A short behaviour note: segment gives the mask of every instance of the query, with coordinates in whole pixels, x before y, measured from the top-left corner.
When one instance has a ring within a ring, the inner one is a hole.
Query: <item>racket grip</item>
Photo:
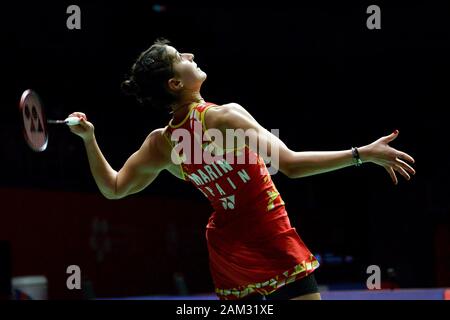
[[[65,119],[66,124],[70,126],[74,125],[78,125],[80,123],[80,119],[77,117],[69,117]]]

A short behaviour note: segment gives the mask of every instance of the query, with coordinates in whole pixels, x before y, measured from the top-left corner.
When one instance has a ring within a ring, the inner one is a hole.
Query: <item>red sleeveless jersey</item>
[[[209,254],[210,268],[216,292],[220,299],[240,299],[250,294],[260,293],[266,295],[273,292],[285,284],[301,278],[313,272],[319,264],[291,225],[282,199],[273,182],[263,159],[247,146],[239,149],[222,149],[212,142],[205,125],[204,116],[208,109],[215,106],[212,102],[192,103],[189,112],[183,121],[178,124],[169,123],[164,134],[173,148],[173,154],[180,163],[180,169],[185,180],[189,181],[206,196],[215,210],[210,217],[206,229],[206,235]],[[208,153],[217,156],[206,161]]]

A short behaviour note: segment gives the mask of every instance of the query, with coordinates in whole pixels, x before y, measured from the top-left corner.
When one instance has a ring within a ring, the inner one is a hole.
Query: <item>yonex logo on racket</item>
[[[34,133],[37,132],[44,132],[42,124],[42,120],[38,115],[38,113],[35,105],[33,104],[31,105],[25,104],[25,108],[24,111],[26,119],[29,120],[29,128],[30,132]]]

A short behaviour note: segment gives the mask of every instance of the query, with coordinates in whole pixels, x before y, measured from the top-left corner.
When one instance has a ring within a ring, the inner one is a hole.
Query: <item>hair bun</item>
[[[123,81],[121,85],[121,88],[124,93],[128,95],[135,95],[135,96],[139,93],[140,89],[137,83],[132,79],[128,79],[128,80]]]

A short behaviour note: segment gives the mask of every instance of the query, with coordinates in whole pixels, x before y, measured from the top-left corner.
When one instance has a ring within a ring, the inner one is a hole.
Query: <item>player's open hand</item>
[[[380,138],[367,146],[367,160],[385,168],[393,180],[394,184],[398,185],[398,180],[396,174],[397,173],[401,174],[406,180],[410,180],[412,175],[416,173],[409,163],[415,163],[414,158],[404,152],[395,149],[388,145],[395,139],[396,139],[399,134],[399,130],[395,130],[392,134]]]

